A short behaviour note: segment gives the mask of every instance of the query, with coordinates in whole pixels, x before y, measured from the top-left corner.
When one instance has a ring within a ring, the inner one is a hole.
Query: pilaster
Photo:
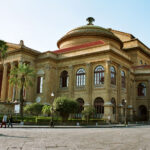
[[[111,97],[110,98],[111,94],[110,83],[110,65],[111,61],[106,61],[105,76],[104,74],[105,79],[104,82],[106,89],[106,94],[107,92],[106,96],[105,101],[108,102],[110,101]]]
[[[68,86],[69,90],[69,95],[72,99],[74,95],[74,76],[73,67],[71,64],[69,67],[69,88]]]
[[[87,100],[89,104],[92,104],[92,72],[91,65],[92,64],[88,63],[86,65],[86,86],[87,96],[88,94]]]
[[[116,114],[116,120],[119,121],[120,121],[121,109],[121,105],[120,107],[121,101],[121,70],[122,66],[120,64],[119,66],[118,64],[116,77],[117,81],[116,79],[117,83],[116,81],[117,89],[117,102],[118,106],[116,112],[117,116]]]

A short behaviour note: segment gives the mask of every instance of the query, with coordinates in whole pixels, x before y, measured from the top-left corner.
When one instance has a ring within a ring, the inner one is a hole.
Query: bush
[[[87,106],[87,108],[86,106],[82,112],[83,118],[86,119],[87,123],[88,121],[92,115],[95,111],[95,109],[91,106]]]
[[[24,107],[24,111],[28,114],[34,115],[39,116],[37,115],[41,114],[42,109],[43,105],[39,103],[35,103],[27,105]]]
[[[76,101],[66,97],[59,97],[55,99],[54,102],[54,110],[58,111],[63,120],[67,120],[69,116],[70,113],[74,113],[77,112],[77,111],[79,107],[79,105]]]
[[[46,115],[50,116],[51,112],[51,106],[49,105],[44,105],[42,108],[42,113]]]

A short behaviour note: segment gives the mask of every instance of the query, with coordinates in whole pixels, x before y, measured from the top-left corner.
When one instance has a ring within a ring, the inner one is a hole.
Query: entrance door
[[[147,117],[148,119],[147,114],[147,110],[146,106],[142,105],[140,106],[139,107],[139,113],[140,121],[147,121]]]

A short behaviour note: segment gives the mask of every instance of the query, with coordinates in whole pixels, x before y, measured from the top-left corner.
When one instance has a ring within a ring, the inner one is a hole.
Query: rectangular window
[[[43,91],[43,77],[39,76],[38,78],[37,76],[37,93],[42,93]]]

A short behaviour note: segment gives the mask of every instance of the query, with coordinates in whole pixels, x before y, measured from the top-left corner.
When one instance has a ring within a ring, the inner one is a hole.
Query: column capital
[[[110,65],[112,62],[111,60],[106,60],[106,62],[105,60],[106,64]]]

